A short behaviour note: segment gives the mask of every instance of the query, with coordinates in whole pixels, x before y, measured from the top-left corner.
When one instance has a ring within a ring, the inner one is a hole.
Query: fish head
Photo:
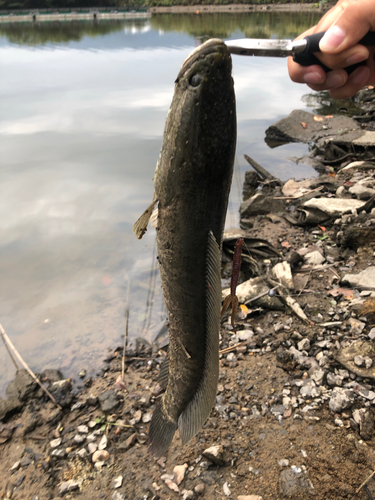
[[[227,170],[224,176],[231,175],[230,166],[233,161],[236,132],[236,123],[234,85],[231,73],[232,67],[231,54],[223,41],[218,39],[210,39],[195,49],[184,61],[176,79],[173,100],[167,117],[161,150],[154,179],[156,192],[160,203],[164,206],[169,206],[181,192],[182,185],[185,197],[190,189],[194,189],[194,184],[201,182],[214,188],[215,180],[221,178],[220,166]],[[223,161],[223,154],[228,156],[228,162]]]

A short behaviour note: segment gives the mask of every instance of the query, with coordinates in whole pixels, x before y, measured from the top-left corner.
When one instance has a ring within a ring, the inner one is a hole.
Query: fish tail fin
[[[179,417],[178,426],[183,445],[196,435],[208,417],[215,401],[217,389],[219,370],[219,339],[220,317],[221,293],[221,286],[220,265],[221,261],[220,250],[213,233],[210,231],[208,237],[206,260],[206,308],[207,312],[206,319],[206,332],[205,359],[202,377],[198,388],[192,399]]]
[[[158,200],[156,197],[156,193],[154,193],[153,200],[151,204],[149,206],[138,219],[133,226],[132,230],[136,235],[138,239],[141,239],[147,230],[147,227],[154,210],[156,204],[157,204]]]
[[[154,410],[149,429],[149,450],[155,457],[161,457],[167,450],[172,440],[177,427],[177,422],[172,421],[165,413],[161,402]]]

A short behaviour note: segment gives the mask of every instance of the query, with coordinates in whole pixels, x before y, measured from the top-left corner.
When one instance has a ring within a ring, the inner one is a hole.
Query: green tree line
[[[185,6],[198,5],[225,5],[234,3],[239,4],[257,5],[262,4],[295,3],[311,3],[311,0],[96,0],[94,6],[92,0],[0,0],[0,10],[10,10],[17,9],[21,10],[36,9],[78,9],[88,9],[93,7],[102,8],[133,8],[157,6],[167,6],[180,5]]]

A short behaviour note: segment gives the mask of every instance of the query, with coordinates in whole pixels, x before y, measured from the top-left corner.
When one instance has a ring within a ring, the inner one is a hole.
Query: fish
[[[155,206],[158,205],[156,231],[158,259],[163,293],[167,311],[170,342],[167,359],[161,370],[161,378],[166,381],[166,389],[153,414],[149,430],[149,449],[154,456],[161,457],[167,450],[178,427],[183,446],[196,435],[210,414],[216,397],[219,371],[219,341],[221,294],[221,248],[229,195],[232,181],[236,142],[236,109],[231,56],[224,42],[218,39],[210,39],[195,49],[184,61],[176,79],[173,98],[166,120],[161,149],[154,176],[155,194],[151,204],[134,225],[133,230],[138,237],[142,237]]]

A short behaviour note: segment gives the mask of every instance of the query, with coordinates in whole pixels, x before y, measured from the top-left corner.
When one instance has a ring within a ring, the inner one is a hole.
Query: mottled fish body
[[[170,342],[169,351],[169,372],[166,390],[152,417],[149,434],[151,452],[158,456],[165,453],[178,426],[183,445],[197,433],[209,415],[216,397],[219,367],[219,337],[221,294],[220,268],[222,239],[233,170],[236,139],[236,122],[235,99],[231,69],[231,58],[226,46],[221,40],[211,39],[193,51],[183,64],[176,80],[173,100],[167,118],[163,138],[163,142],[154,177],[155,198],[147,213],[136,222],[134,230],[140,237],[145,231],[144,224],[158,200],[157,233],[158,258],[163,292],[168,313]]]

